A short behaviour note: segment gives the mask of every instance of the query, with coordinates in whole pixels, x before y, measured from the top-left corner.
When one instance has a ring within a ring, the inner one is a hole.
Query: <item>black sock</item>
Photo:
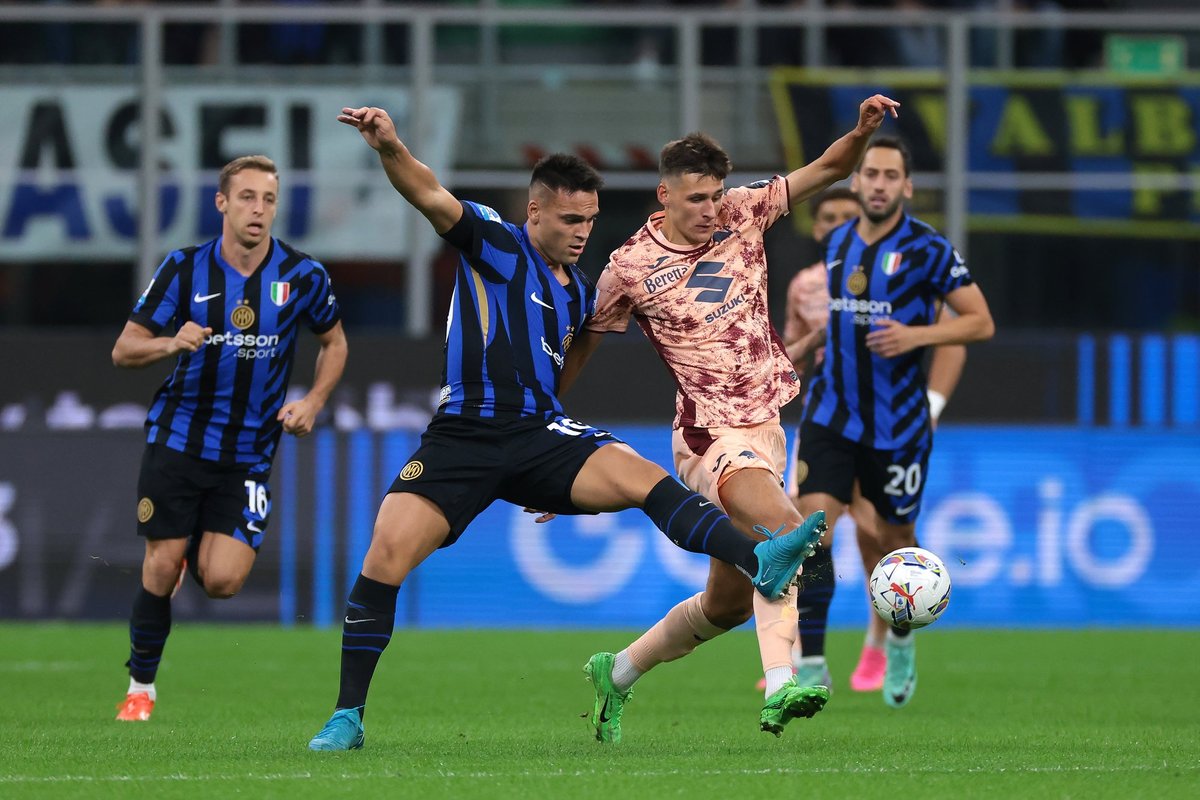
[[[712,502],[689,490],[673,478],[666,477],[653,487],[643,503],[643,511],[669,539],[683,549],[712,556],[737,568],[752,578],[758,573],[758,560],[754,551],[755,541],[737,530],[727,516]]]
[[[360,714],[365,713],[365,701],[373,674],[379,659],[390,640],[393,628],[396,603],[399,588],[367,578],[360,573],[349,595],[343,627],[340,687],[336,708],[360,708]]]
[[[169,596],[160,597],[149,592],[144,587],[140,587],[134,601],[130,618],[130,657],[126,664],[133,679],[141,683],[153,683],[171,626],[171,604]]]
[[[830,549],[818,544],[813,555],[805,560],[801,577],[801,587],[798,595],[799,635],[802,657],[823,656],[825,652],[825,642],[828,614],[836,583],[831,553]]]
[[[913,632],[909,629],[900,628],[895,626],[891,626],[891,630],[894,635],[898,638],[903,638],[908,636]]]

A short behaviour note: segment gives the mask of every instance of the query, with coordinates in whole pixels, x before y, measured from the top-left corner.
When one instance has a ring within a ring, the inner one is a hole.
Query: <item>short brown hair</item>
[[[540,184],[555,192],[560,191],[570,194],[581,191],[586,192],[596,192],[603,186],[603,179],[593,167],[577,155],[562,153],[555,153],[542,158],[534,166],[531,177],[531,187]]]
[[[250,169],[258,170],[273,175],[278,179],[278,171],[273,161],[265,155],[251,155],[237,158],[231,161],[222,168],[219,177],[218,191],[222,194],[228,195],[231,181],[233,176],[245,170]]]
[[[827,202],[841,200],[850,200],[861,206],[861,201],[858,195],[848,188],[844,187],[833,187],[822,192],[815,197],[810,202],[810,209],[812,217],[815,219],[820,211],[821,206]]]
[[[732,164],[728,156],[716,140],[707,134],[700,132],[693,132],[681,138],[667,143],[660,153],[659,167],[660,177],[677,176],[687,173],[716,178],[723,180],[732,170]]]
[[[911,152],[905,142],[898,137],[889,135],[880,135],[872,138],[864,152],[864,159],[866,153],[875,148],[883,148],[896,150],[901,155],[905,177],[911,176],[913,165]],[[862,167],[862,160],[856,168],[856,172],[861,171]]]

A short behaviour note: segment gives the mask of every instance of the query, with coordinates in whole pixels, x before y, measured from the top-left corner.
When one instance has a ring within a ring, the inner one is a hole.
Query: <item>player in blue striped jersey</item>
[[[570,279],[564,286],[550,268],[541,268],[544,261],[521,227],[503,221],[492,208],[464,200],[460,222],[443,236],[464,253],[457,266],[456,284],[449,311],[442,388],[439,400],[441,413],[490,418],[539,416],[564,412],[557,395],[557,379],[571,341],[595,303],[596,291],[589,279],[571,263],[563,267]],[[566,257],[577,259],[582,251],[582,242],[565,242]],[[589,208],[567,214],[571,224],[589,222]]]
[[[308,744],[312,750],[347,750],[362,747],[366,696],[377,662],[391,638],[399,586],[412,570],[437,549],[452,545],[475,517],[497,499],[551,514],[579,514],[641,508],[677,546],[724,560],[751,577],[759,592],[772,598],[782,595],[821,533],[822,513],[795,530],[760,543],[739,532],[724,514],[607,432],[566,417],[557,396],[566,351],[594,308],[597,293],[576,265],[598,216],[600,176],[579,157],[560,154],[547,157],[533,167],[525,225],[506,223],[489,207],[456,199],[399,139],[389,116],[381,108],[344,108],[338,120],[356,128],[378,155],[391,183],[461,255],[447,327],[446,358],[440,404],[418,447],[392,484],[379,509],[370,546],[347,602],[344,622],[339,693],[333,715]],[[604,725],[620,725],[621,698],[594,711]],[[462,576],[463,589],[468,592],[474,577]]]
[[[184,562],[210,597],[229,598],[239,591],[254,562],[270,515],[269,473],[280,434],[306,435],[343,372],[347,351],[339,310],[324,266],[270,235],[280,186],[275,165],[265,156],[246,156],[230,162],[221,172],[215,203],[224,220],[220,238],[169,254],[136,304],[113,349],[113,362],[120,367],[142,367],[173,357],[176,365],[156,394],[146,419],[147,443],[138,484],[138,533],[147,540],[141,587],[131,613],[130,688],[117,718],[126,721],[147,721],[156,699],[155,677],[169,631],[172,588],[179,586]],[[299,326],[313,330],[321,344],[312,387],[303,398],[285,403]]]
[[[830,296],[824,360],[809,385],[800,436],[798,469],[800,510],[823,508],[842,510],[851,500],[855,480],[876,511],[878,531],[884,552],[915,544],[915,530],[932,442],[931,418],[923,358],[926,347],[980,341],[991,337],[995,328],[985,299],[955,247],[930,226],[904,213],[904,201],[912,197],[911,158],[902,141],[892,137],[878,137],[869,145],[851,183],[862,204],[863,215],[831,231],[822,246]],[[801,628],[823,634],[835,580],[830,556],[831,532],[806,567],[800,608]],[[885,701],[894,708],[907,704],[916,686],[915,653],[910,632],[893,628],[886,640],[887,665],[883,689]],[[956,314],[937,317],[938,301],[943,301]]]

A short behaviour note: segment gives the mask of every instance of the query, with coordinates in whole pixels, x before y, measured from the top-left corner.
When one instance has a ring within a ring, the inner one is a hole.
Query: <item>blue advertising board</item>
[[[943,556],[955,582],[951,604],[939,626],[1196,626],[1200,620],[1200,546],[1194,521],[1200,506],[1200,435],[1194,433],[1071,428],[945,426],[937,435],[918,531],[921,545]],[[457,544],[432,556],[403,587],[397,623],[426,627],[517,627],[530,628],[645,627],[704,585],[708,559],[677,549],[639,512],[555,519],[541,526],[519,508],[497,502],[476,520]],[[314,565],[344,563],[344,575],[318,568],[314,576],[312,620],[322,625],[337,620],[345,590],[367,545],[375,505],[416,437],[389,433],[379,445],[379,474],[371,476],[359,442],[359,457],[347,460],[346,485],[363,488],[347,496],[342,520],[317,507],[316,518],[325,518],[331,535],[315,535]],[[860,626],[867,616],[863,576],[851,528],[838,526],[834,551],[839,587],[830,616],[834,626]],[[623,426],[613,430],[640,452],[670,469],[670,440],[667,426]],[[296,607],[281,597],[281,610]]]

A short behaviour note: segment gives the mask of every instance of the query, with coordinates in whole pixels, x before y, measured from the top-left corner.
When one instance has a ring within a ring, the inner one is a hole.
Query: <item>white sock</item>
[[[785,666],[783,667],[775,667],[765,671],[765,679],[766,683],[764,696],[769,697],[785,685],[791,679],[793,675],[791,667]]]
[[[613,682],[618,691],[625,692],[644,674],[636,668],[630,659],[627,648],[615,654],[612,675]]]
[[[156,701],[156,691],[154,682],[146,684],[138,682],[131,677],[130,684],[127,694],[140,693],[147,693],[152,701]]]
[[[884,639],[878,638],[872,633],[868,632],[864,639],[864,646],[876,649],[882,649],[884,645]]]

